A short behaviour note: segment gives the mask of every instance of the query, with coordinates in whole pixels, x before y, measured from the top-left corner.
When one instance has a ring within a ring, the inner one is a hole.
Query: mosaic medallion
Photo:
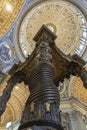
[[[78,10],[75,6],[68,2],[64,1],[52,0],[53,1],[49,0],[51,1],[46,1],[39,4],[30,10],[24,18],[21,24],[19,31],[19,40],[21,48],[25,56],[30,55],[34,49],[35,47],[35,42],[32,40],[36,33],[41,27],[43,24],[47,26],[49,29],[55,33],[56,33],[57,37],[56,41],[56,46],[63,52],[67,55],[68,54],[72,54],[76,53],[80,54],[84,48],[85,44],[86,46],[87,32],[86,22],[85,18],[79,9]]]

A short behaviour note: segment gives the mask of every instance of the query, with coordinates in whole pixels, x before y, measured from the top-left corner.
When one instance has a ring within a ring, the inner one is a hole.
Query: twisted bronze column
[[[25,105],[25,107],[24,111],[22,115],[21,124],[19,128],[19,130],[31,130],[26,128],[30,128],[33,130],[64,130],[61,126],[61,121],[59,108],[60,102],[60,98],[58,90],[55,84],[59,85],[58,84],[60,81],[63,82],[64,78],[69,78],[70,74],[74,75],[75,76],[79,76],[83,82],[84,87],[87,88],[87,79],[86,81],[87,76],[87,72],[84,67],[85,63],[85,61],[81,59],[82,58],[76,55],[76,54],[72,56],[67,56],[60,51],[55,45],[54,39],[55,40],[56,39],[56,35],[49,30],[46,26],[42,26],[41,28],[34,38],[34,40],[36,43],[36,47],[32,54],[27,58],[25,63],[21,63],[18,65],[13,67],[9,72],[10,76],[12,77],[8,80],[7,85],[3,92],[3,93],[0,97],[0,116],[2,115],[6,108],[6,104],[9,99],[11,95],[11,92],[16,84],[21,82],[24,81],[24,84],[29,85],[30,95]]]
[[[59,107],[60,102],[60,98],[59,93],[57,88],[53,82],[55,75],[55,69],[53,63],[53,59],[50,44],[51,41],[56,38],[55,35],[50,34],[50,32],[45,33],[47,32],[44,29],[42,33],[40,31],[41,37],[40,35],[37,40],[37,36],[40,34],[38,34],[35,39],[37,42],[37,46],[36,55],[34,59],[34,63],[31,69],[31,71],[29,77],[29,83],[30,95],[26,103],[25,109],[22,116],[21,125],[19,128],[19,130],[27,130],[27,128],[35,129],[36,130],[38,125],[38,127],[39,129],[44,130],[63,130],[63,128],[61,126],[61,121]]]
[[[8,101],[11,95],[11,92],[16,84],[21,82],[24,81],[24,84],[29,85],[30,95],[25,105],[25,107],[24,111],[22,115],[21,124],[18,130],[63,130],[62,126],[61,125],[60,110],[59,112],[60,98],[59,93],[57,89],[56,85],[58,85],[60,81],[63,82],[64,78],[69,78],[70,74],[74,75],[75,76],[79,76],[83,82],[84,87],[87,89],[87,72],[84,67],[85,63],[85,61],[75,54],[76,55],[71,56],[67,56],[60,51],[56,46],[54,41],[56,38],[55,34],[50,31],[46,26],[42,26],[41,28],[34,38],[34,40],[36,43],[36,47],[32,54],[27,58],[25,63],[20,63],[19,65],[13,66],[13,67],[9,72],[10,76],[12,77],[8,80],[7,85],[3,92],[3,93],[0,97],[0,116],[2,115],[6,108],[7,101]],[[30,129],[27,128],[32,128]]]

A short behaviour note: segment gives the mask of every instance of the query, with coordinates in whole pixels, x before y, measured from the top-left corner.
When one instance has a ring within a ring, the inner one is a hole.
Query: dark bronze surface
[[[35,57],[33,60],[33,65],[30,72],[28,80],[29,80],[29,83],[30,95],[26,103],[24,112],[23,113],[21,121],[21,125],[18,130],[23,129],[29,127],[31,128],[32,126],[37,125],[41,128],[46,126],[45,130],[49,127],[51,127],[51,129],[56,128],[61,128],[62,130],[60,117],[59,110],[60,98],[59,93],[57,88],[53,82],[55,75],[55,68],[53,62],[52,50],[50,46],[50,42],[54,39],[55,39],[55,35],[50,35],[50,31],[46,28],[43,28],[46,26],[43,26],[35,38],[37,42],[37,48],[35,53]]]
[[[46,126],[50,126],[53,130],[53,127],[59,130],[60,130],[64,129],[61,126],[61,121],[59,109],[60,99],[58,90],[56,86],[60,81],[63,82],[64,78],[69,78],[70,74],[79,76],[83,82],[85,88],[87,88],[87,73],[83,67],[85,63],[80,57],[76,55],[72,56],[72,57],[68,55],[69,56],[64,55],[55,45],[54,41],[56,38],[55,34],[48,29],[47,27],[43,26],[42,27],[39,31],[34,38],[34,39],[36,43],[36,47],[33,53],[27,58],[25,63],[21,63],[17,66],[14,66],[9,72],[10,76],[11,74],[11,79],[9,79],[8,84],[4,91],[2,96],[0,98],[0,115],[3,113],[6,107],[6,104],[10,97],[11,93],[12,90],[15,84],[24,81],[25,84],[29,86],[30,91],[30,95],[26,103],[25,108],[25,109],[22,116],[21,125],[18,130],[21,130],[27,127],[32,127],[32,125]]]

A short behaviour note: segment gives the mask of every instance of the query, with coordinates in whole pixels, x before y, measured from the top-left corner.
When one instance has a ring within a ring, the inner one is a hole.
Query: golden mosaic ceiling
[[[79,100],[87,105],[87,88],[86,90],[83,86],[83,83],[79,77],[75,77],[72,82],[70,88],[70,96],[72,96]]]
[[[19,31],[19,39],[21,47],[24,52],[25,56],[27,52],[30,54],[32,52],[35,45],[33,41],[32,40],[34,36],[38,30],[42,25],[43,24],[47,25],[49,28],[50,29],[57,34],[58,38],[57,37],[56,43],[57,47],[61,49],[64,53],[68,54],[71,53],[73,54],[75,48],[79,46],[80,45],[79,41],[83,34],[82,30],[81,29],[82,24],[85,20],[85,18],[82,20],[78,17],[77,16],[78,9],[74,8],[75,7],[68,3],[67,2],[63,3],[60,0],[58,3],[58,0],[54,0],[50,2],[44,2],[38,5],[32,9],[28,13],[25,17],[20,27],[21,27]],[[0,126],[5,126],[5,124],[11,120],[12,121],[14,121],[20,118],[24,105],[29,94],[28,92],[28,88],[22,83],[17,85],[12,92],[12,95],[7,105],[6,111],[5,112],[2,116],[1,119]],[[0,0],[0,37],[2,37],[11,26],[18,14],[22,6],[23,6],[24,0]],[[87,104],[87,89],[86,92],[82,82],[79,78],[75,77],[72,82],[70,92],[72,94],[70,95],[75,97],[81,101]],[[3,89],[0,89],[0,94],[1,96],[2,92],[6,85],[6,81],[8,81],[6,79],[5,82],[2,84],[0,86]]]
[[[2,37],[7,31],[11,26],[12,25],[20,10],[23,5],[24,1],[25,0],[0,0],[0,37]]]
[[[84,17],[80,11],[74,6],[71,4],[67,2],[55,0],[53,1],[46,1],[39,4],[30,10],[25,17],[24,17],[20,27],[19,34],[19,40],[22,50],[23,51],[25,56],[28,54],[31,54],[34,48],[35,48],[35,44],[33,40],[32,40],[35,35],[41,27],[44,24],[55,33],[56,33],[57,37],[56,42],[57,47],[66,54],[73,54],[76,48],[78,48],[80,45],[80,41],[83,37],[83,29],[82,25],[85,24],[86,21]]]
[[[70,84],[72,84],[70,86],[69,95],[74,97],[80,101],[87,105],[87,90],[83,85],[83,84],[82,80],[78,77],[74,76],[76,77],[73,77],[73,79]],[[85,69],[87,72],[87,66],[86,64]],[[86,79],[85,78],[85,80],[86,80]]]
[[[14,88],[11,94],[11,96],[7,104],[6,110],[5,111],[1,117],[0,123],[0,127],[2,127],[6,126],[7,122],[11,122],[10,121],[12,122],[18,120],[20,118],[25,105],[25,103],[29,94],[29,92],[28,87],[23,84],[25,83],[20,83],[22,84],[17,84]],[[7,81],[9,78],[10,77],[7,77],[4,82],[0,85],[0,88],[2,87],[2,89],[0,89],[0,95],[1,96],[5,87],[6,87]]]

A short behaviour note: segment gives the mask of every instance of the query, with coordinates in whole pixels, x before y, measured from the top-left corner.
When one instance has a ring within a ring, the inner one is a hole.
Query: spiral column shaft
[[[55,69],[53,63],[53,59],[51,50],[50,43],[48,36],[45,34],[42,39],[36,44],[38,44],[35,58],[34,59],[34,63],[31,69],[31,71],[29,77],[29,83],[30,95],[28,99],[26,104],[25,109],[22,116],[21,125],[19,128],[19,130],[23,129],[24,130],[28,130],[25,128],[30,128],[34,129],[33,126],[39,126],[40,128],[44,128],[44,130],[48,130],[46,129],[53,130],[62,130],[61,123],[60,113],[59,110],[60,98],[59,93],[57,88],[53,82],[55,75]]]

